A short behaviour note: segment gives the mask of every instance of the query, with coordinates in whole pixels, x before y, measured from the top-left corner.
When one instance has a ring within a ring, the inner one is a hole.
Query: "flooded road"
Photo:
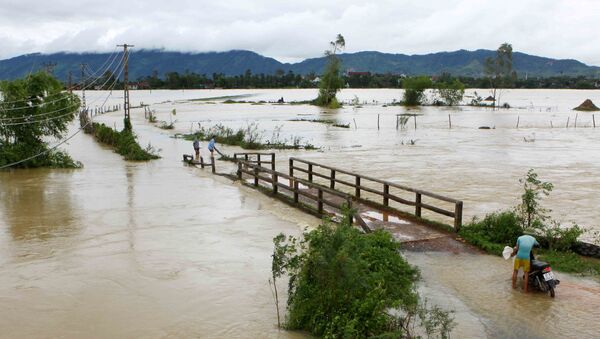
[[[314,97],[314,90],[214,91],[132,91],[132,103],[144,102],[157,111],[158,120],[175,121],[175,131],[164,131],[145,122],[140,108],[132,111],[134,128],[141,142],[161,149],[162,159],[147,163],[129,163],[83,134],[76,136],[65,149],[86,166],[80,170],[29,170],[0,173],[0,337],[80,337],[85,336],[108,337],[299,337],[303,334],[277,331],[274,307],[269,287],[271,239],[280,232],[299,234],[303,228],[318,225],[318,220],[219,176],[181,165],[181,153],[191,153],[191,143],[170,137],[177,132],[187,133],[199,123],[206,127],[220,122],[234,128],[256,121],[269,140],[275,127],[281,126],[281,138],[302,137],[306,141],[322,147],[321,151],[278,151],[278,168],[285,171],[289,155],[311,159],[465,200],[465,218],[513,205],[519,193],[518,178],[534,166],[544,180],[553,182],[556,188],[547,204],[559,219],[598,228],[599,181],[595,177],[600,169],[597,129],[580,127],[591,124],[589,115],[579,114],[578,128],[550,128],[549,122],[576,118],[568,108],[597,93],[592,91],[511,91],[502,97],[517,108],[498,112],[467,107],[449,109],[429,107],[418,110],[417,129],[411,123],[396,132],[396,114],[406,112],[404,108],[381,105],[401,96],[397,90],[346,90],[341,95],[347,101],[357,96],[368,103],[361,108],[346,107],[333,112],[310,106],[233,104],[222,104],[223,99],[192,101],[188,99],[244,95],[240,100],[305,100]],[[436,252],[405,252],[410,262],[419,266],[424,278],[420,289],[432,302],[456,311],[455,337],[594,337],[600,330],[597,324],[600,290],[597,282],[558,274],[561,281],[555,301],[543,295],[524,295],[510,288],[510,264],[493,256]],[[299,118],[330,118],[353,125],[349,130],[316,123],[288,121]],[[117,112],[95,117],[111,126],[121,124],[121,114]],[[233,171],[233,165],[219,162],[218,171]],[[114,93],[107,104],[121,103],[120,93]],[[227,154],[239,150],[233,147],[221,146]],[[103,93],[87,93],[90,102]],[[481,125],[497,128],[479,131]],[[452,129],[448,129],[448,113],[452,120]],[[377,115],[382,126],[377,130]],[[416,145],[406,145],[412,138]]]
[[[317,220],[222,179],[181,164],[177,141],[159,135],[151,141],[163,150],[163,159],[147,163],[126,163],[116,154],[99,146],[87,135],[78,135],[67,148],[73,157],[85,163],[83,170],[29,170],[0,173],[0,338],[60,337],[136,338],[143,337],[201,337],[205,338],[248,337],[292,338],[300,335],[290,332],[279,332],[276,328],[276,315],[269,287],[271,240],[278,233],[298,234],[303,227],[317,224]]]

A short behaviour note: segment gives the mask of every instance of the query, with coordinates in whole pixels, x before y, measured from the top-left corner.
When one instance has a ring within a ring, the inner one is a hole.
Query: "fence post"
[[[347,207],[349,212],[352,210],[352,201],[351,197],[348,197],[347,200]],[[351,213],[349,213],[349,220],[351,225],[352,223],[353,225],[353,214]]]
[[[237,155],[239,154],[235,153],[234,154],[234,162],[237,162]]]
[[[462,219],[463,203],[462,201],[458,201],[455,206],[455,222],[454,224],[455,232],[459,232],[462,225]]]
[[[205,165],[202,155],[200,158],[200,164],[202,169],[204,169]]]
[[[253,169],[254,175],[254,186],[258,186],[259,184],[259,172],[258,167],[254,167],[254,171]]]
[[[417,217],[421,217],[421,202],[422,198],[421,193],[416,193],[415,206],[415,214]]]
[[[312,182],[313,180],[313,173],[312,164],[308,164],[308,181]]]
[[[299,188],[298,181],[294,180],[293,186],[294,190],[293,193],[294,198],[294,202],[297,203],[299,202],[299,197],[298,190]]]
[[[355,179],[355,194],[356,198],[360,198],[360,191],[361,181],[361,177],[357,175]]]
[[[237,170],[237,175],[240,180],[242,179],[242,164],[241,162],[237,162],[238,169]]]
[[[272,181],[273,193],[276,194],[278,193],[278,176],[276,172],[273,172],[272,175]]]
[[[331,171],[330,188],[333,189],[335,188],[335,170],[332,169]]]
[[[388,184],[384,184],[384,190],[383,194],[384,194],[383,198],[383,202],[384,206],[389,206],[389,197],[388,199],[389,191],[389,186]]]
[[[212,173],[216,173],[215,160],[214,156],[211,156],[211,167]]]
[[[319,187],[318,192],[318,213],[321,214],[323,213],[323,192]]]
[[[271,153],[271,168],[274,172],[276,170],[275,159],[275,153]]]
[[[261,154],[257,154],[257,163],[260,168],[261,166]]]

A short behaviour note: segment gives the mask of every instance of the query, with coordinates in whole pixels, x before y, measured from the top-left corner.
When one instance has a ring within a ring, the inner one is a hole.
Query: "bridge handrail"
[[[299,194],[317,202],[317,209],[320,214],[324,213],[323,204],[342,210],[342,205],[329,200],[323,197],[323,193],[327,193],[342,198],[350,208],[352,205],[352,195],[325,187],[319,184],[285,174],[259,165],[254,163],[241,160],[238,160],[238,167],[237,175],[241,179],[243,173],[250,175],[254,178],[254,186],[258,186],[261,180],[271,184],[273,192],[277,194],[278,188],[282,188],[292,192],[294,195],[294,202],[299,203]],[[303,191],[299,187],[300,184],[313,189],[317,189],[317,196]],[[288,179],[290,184],[288,185],[279,181],[279,178]],[[271,175],[271,177],[266,177],[259,174],[266,173]]]
[[[365,191],[382,196],[384,206],[389,206],[389,199],[410,206],[415,206],[415,215],[421,218],[421,209],[424,208],[433,212],[447,216],[454,219],[454,227],[457,232],[462,224],[462,216],[463,202],[459,200],[447,197],[434,193],[423,190],[416,189],[392,182],[360,174],[334,167],[307,160],[294,157],[290,157],[289,162],[289,175],[294,177],[294,169],[308,174],[308,181],[312,182],[313,175],[330,181],[330,188],[334,190],[336,182],[351,187],[355,189],[354,197],[360,199],[360,192]],[[454,211],[449,211],[439,207],[424,203],[420,199],[424,196],[455,204]],[[415,193],[415,201],[410,201],[389,193],[389,187],[391,187],[410,192]],[[336,172],[352,176],[355,178],[354,183],[338,179],[335,176]],[[383,185],[383,190],[374,189],[369,187],[363,186],[364,181],[371,181]],[[329,176],[315,171],[312,167],[318,167],[331,171]],[[294,166],[294,162],[303,163],[308,165],[308,169],[296,166]]]

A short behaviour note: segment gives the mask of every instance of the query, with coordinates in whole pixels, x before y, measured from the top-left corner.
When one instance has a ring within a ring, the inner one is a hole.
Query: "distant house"
[[[149,89],[151,88],[149,83],[145,81],[142,81],[138,82],[134,82],[129,84],[129,89],[133,90],[144,89]]]
[[[315,77],[313,80],[311,80],[312,83],[317,84],[319,83],[321,79],[319,77]]]
[[[362,72],[352,71],[348,71],[347,74],[347,76],[351,77],[352,76],[369,76],[372,74],[369,72]]]

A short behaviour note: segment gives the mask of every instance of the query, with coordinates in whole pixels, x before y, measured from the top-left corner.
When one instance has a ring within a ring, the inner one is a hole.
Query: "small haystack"
[[[574,109],[574,110],[583,111],[600,111],[600,107],[599,109],[590,99],[586,99],[582,104],[575,108]]]

